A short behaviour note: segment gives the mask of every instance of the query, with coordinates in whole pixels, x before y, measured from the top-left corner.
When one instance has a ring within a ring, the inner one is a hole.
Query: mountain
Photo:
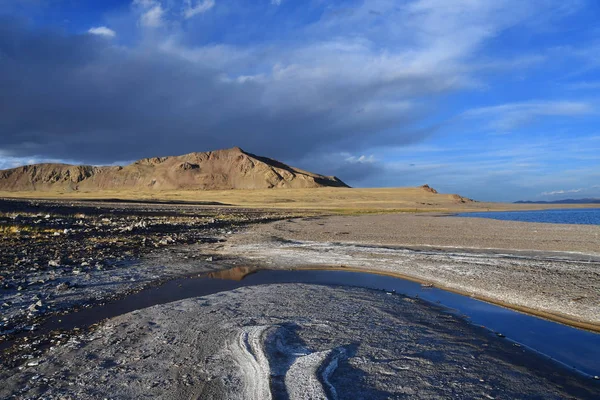
[[[600,204],[600,199],[585,198],[587,199],[567,199],[552,201],[518,201],[514,204]]]
[[[242,189],[342,187],[349,187],[336,177],[319,175],[292,167],[275,160],[254,155],[236,147],[230,149],[188,154],[180,156],[145,158],[126,166],[97,166],[58,164],[52,163],[29,165],[0,171],[0,190],[9,191],[91,191],[114,190],[197,190]]]

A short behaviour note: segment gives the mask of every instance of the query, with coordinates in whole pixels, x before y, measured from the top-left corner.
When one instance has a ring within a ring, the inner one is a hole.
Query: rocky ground
[[[286,268],[297,266],[355,266],[375,270],[458,282],[468,290],[491,292],[519,288],[524,296],[543,303],[545,291],[550,305],[575,304],[570,310],[597,314],[598,274],[589,266],[598,264],[598,254],[587,250],[597,239],[596,232],[566,236],[579,246],[576,253],[552,253],[551,258],[530,247],[508,256],[485,234],[479,243],[471,237],[474,227],[441,229],[448,224],[462,224],[461,219],[407,216],[317,217],[300,212],[247,210],[219,205],[143,203],[22,201],[0,199],[0,351],[0,398],[291,398],[583,398],[599,398],[598,382],[567,370],[425,302],[372,290],[295,284],[257,286],[154,306],[73,330],[47,330],[48,322],[80,308],[99,307],[107,302],[178,277],[223,270],[235,265]],[[410,246],[398,238],[420,241],[421,247]],[[477,246],[486,248],[485,257],[478,253]],[[553,293],[557,281],[563,294]]]
[[[17,371],[0,373],[0,398],[82,399],[86,398],[243,399],[386,399],[419,398],[504,399],[527,398],[535,399],[598,398],[600,389],[596,381],[584,380],[528,351],[427,303],[382,291],[297,284],[276,284],[242,288],[228,292],[151,307],[111,319],[91,332],[72,337],[68,342],[53,346],[46,355],[31,360]]]
[[[65,203],[45,201],[0,200],[0,345],[23,331],[34,331],[48,316],[70,312],[79,308],[94,306],[173,277],[223,268],[202,253],[203,245],[224,241],[242,226],[251,223],[260,223],[295,215],[284,212],[231,209],[222,207],[163,204],[149,204],[98,202]]]

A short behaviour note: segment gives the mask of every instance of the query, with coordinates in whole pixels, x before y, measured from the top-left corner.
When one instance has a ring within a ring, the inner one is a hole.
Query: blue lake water
[[[481,212],[463,213],[456,215],[462,217],[466,217],[487,218],[499,220],[544,223],[571,224],[600,225],[600,208],[593,208],[591,209],[563,209],[526,211],[489,212]]]

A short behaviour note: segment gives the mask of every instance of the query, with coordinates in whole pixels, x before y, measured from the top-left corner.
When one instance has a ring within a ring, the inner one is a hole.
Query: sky
[[[0,169],[38,162],[60,162],[94,164],[125,164],[143,157],[173,155],[235,147],[325,175],[335,175],[354,187],[395,187],[428,184],[440,191],[486,201],[557,200],[567,198],[600,198],[600,2],[593,0],[173,0],[0,0]]]

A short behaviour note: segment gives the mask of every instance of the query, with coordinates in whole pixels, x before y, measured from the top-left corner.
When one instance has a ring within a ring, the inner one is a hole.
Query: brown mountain
[[[180,156],[158,157],[142,159],[126,166],[99,166],[56,164],[36,164],[0,171],[0,190],[9,191],[89,191],[130,189],[145,190],[192,190],[292,188],[349,187],[336,177],[324,176],[301,170],[271,159],[254,155],[236,148],[199,153],[192,153]]]

